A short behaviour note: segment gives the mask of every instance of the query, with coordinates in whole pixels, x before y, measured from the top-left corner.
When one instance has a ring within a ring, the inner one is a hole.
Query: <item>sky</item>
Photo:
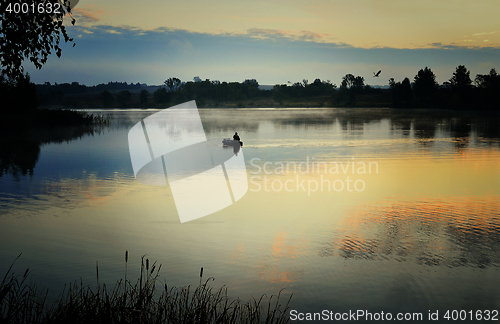
[[[273,0],[269,1],[223,0],[204,1],[198,0],[170,1],[150,0],[139,1],[117,0],[80,0],[72,12],[77,24],[72,27],[67,18],[68,34],[75,39],[76,46],[63,46],[62,58],[52,56],[41,70],[37,70],[29,63],[24,64],[34,83],[75,82],[88,85],[118,81],[158,85],[170,77],[176,77],[184,81],[192,81],[195,76],[205,79],[233,82],[255,79],[262,85],[294,83],[306,79],[312,82],[317,78],[339,85],[343,76],[348,73],[364,77],[367,85],[387,85],[390,77],[401,82],[406,76],[412,80],[419,70],[427,66],[436,74],[439,83],[449,80],[458,65],[465,65],[471,72],[472,79],[478,74],[487,74],[493,67],[500,71],[500,1],[496,0],[349,0]],[[379,78],[373,78],[373,72],[383,70]]]

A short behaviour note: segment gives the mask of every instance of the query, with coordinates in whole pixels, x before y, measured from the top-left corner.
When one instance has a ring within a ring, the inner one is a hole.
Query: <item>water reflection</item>
[[[394,201],[383,201],[377,204],[358,206],[351,210],[343,223],[336,229],[334,238],[319,251],[321,256],[339,256],[346,259],[384,260],[393,259],[402,262],[414,262],[420,265],[446,267],[451,268],[464,266],[482,268],[500,266],[500,201],[498,196],[484,196],[482,197],[429,197],[418,200]]]
[[[110,127],[100,132],[81,134],[61,129],[60,144],[41,135],[19,144],[12,134],[0,136],[2,148],[2,176],[0,180],[0,243],[5,247],[0,253],[0,270],[7,268],[14,257],[22,251],[26,266],[39,268],[38,276],[46,279],[43,283],[54,289],[81,276],[90,283],[95,281],[95,260],[103,261],[103,273],[108,270],[107,284],[123,276],[123,251],[128,250],[138,258],[146,253],[163,264],[169,285],[197,284],[200,265],[221,284],[227,284],[232,296],[249,297],[285,287],[294,294],[295,307],[308,311],[316,307],[351,309],[363,305],[379,311],[388,307],[399,310],[418,304],[426,309],[446,305],[457,307],[474,298],[477,307],[498,306],[498,268],[500,264],[500,190],[500,119],[497,115],[483,116],[427,111],[376,109],[269,109],[200,109],[200,116],[208,139],[231,137],[235,130],[242,134],[248,176],[258,168],[249,161],[259,157],[258,164],[293,161],[301,163],[314,157],[316,162],[376,161],[381,168],[377,174],[358,175],[367,184],[364,192],[317,191],[310,195],[294,186],[295,192],[251,191],[236,204],[191,224],[180,224],[171,188],[142,185],[134,180],[127,136],[129,129],[139,121],[160,110],[103,111],[110,116]],[[297,174],[265,174],[259,174],[277,182],[296,181]],[[321,174],[298,174],[299,179],[320,181]],[[244,153],[232,147],[223,152],[230,155]],[[463,284],[456,288],[457,277]]]
[[[402,135],[406,137],[410,135],[410,132],[412,128],[412,119],[410,118],[392,118],[390,122],[392,134],[396,134],[397,132],[401,132]]]
[[[364,127],[364,123],[363,121],[355,120],[350,120],[342,119],[341,118],[340,123],[342,127],[342,130],[346,132],[346,134],[351,135],[362,135],[363,133]]]
[[[475,129],[480,140],[487,142],[492,142],[489,140],[500,139],[500,122],[499,118],[485,118],[487,119],[482,119],[475,122]]]
[[[85,126],[83,127],[59,128],[35,129],[24,132],[14,133],[10,132],[6,134],[0,132],[0,177],[5,174],[11,174],[14,178],[19,179],[19,177],[28,175],[33,176],[33,171],[39,159],[40,149],[42,145],[53,143],[62,143],[81,138],[84,136],[91,136],[101,133],[105,126]]]
[[[238,156],[239,151],[240,153],[241,147],[241,146],[237,144],[235,145],[225,145],[223,146],[223,150],[229,151],[227,150],[232,150],[234,155]]]
[[[12,174],[17,180],[20,176],[33,175],[33,170],[39,158],[41,142],[37,141],[19,138],[18,136],[13,136],[13,138],[0,137],[0,177],[4,174]]]
[[[432,145],[433,142],[429,140],[434,138],[436,133],[437,121],[436,119],[425,119],[421,118],[423,119],[418,119],[414,120],[415,137],[417,138],[419,144],[424,145],[422,146]]]
[[[305,242],[301,240],[290,239],[290,234],[282,230],[275,233],[269,249],[270,255],[267,257],[261,259],[257,267],[258,275],[261,279],[271,283],[286,284],[299,281],[305,272],[301,267],[297,267],[287,263],[299,258],[304,255],[304,252],[309,242]]]
[[[462,150],[471,146],[471,140],[478,144],[500,147],[500,117],[495,115],[491,116],[482,116],[466,115],[458,116],[438,111],[434,112],[413,110],[365,109],[323,109],[281,110],[271,109],[267,110],[225,109],[201,109],[200,114],[207,137],[226,137],[236,130],[247,136],[258,133],[263,134],[267,132],[265,123],[271,123],[276,131],[283,133],[289,127],[303,133],[308,131],[302,127],[312,126],[312,131],[326,125],[322,138],[309,138],[308,146],[315,145],[341,132],[346,140],[352,138],[382,139],[380,130],[384,130],[387,121],[387,137],[392,139],[413,137],[419,146],[430,149],[439,138],[450,138],[451,142],[456,150]],[[102,132],[104,129],[86,128],[62,128],[33,132],[29,134],[0,134],[0,177],[7,172],[15,177],[32,175],[38,160],[41,146],[50,143],[60,143]],[[109,116],[111,121],[110,129],[119,130],[127,130],[142,119],[160,110],[154,109],[149,110],[132,110],[102,111],[96,112]],[[364,132],[378,126],[377,132]]]

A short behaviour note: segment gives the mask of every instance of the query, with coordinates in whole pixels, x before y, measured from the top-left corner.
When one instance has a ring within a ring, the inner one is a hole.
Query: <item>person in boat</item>
[[[242,145],[243,147],[243,142],[241,141],[239,136],[237,132],[235,132],[235,134],[233,136],[233,140],[238,141],[241,147]]]

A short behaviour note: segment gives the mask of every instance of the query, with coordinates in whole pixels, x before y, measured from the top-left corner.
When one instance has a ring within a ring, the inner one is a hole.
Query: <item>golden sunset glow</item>
[[[497,0],[468,1],[460,0],[451,2],[446,0],[433,1],[429,0],[420,1],[394,0],[325,1],[321,0],[309,2],[276,0],[272,1],[230,1],[224,0],[207,2],[201,1],[167,2],[151,1],[136,2],[128,1],[103,1],[81,1],[75,12],[75,16],[84,25],[104,25],[137,27],[142,29],[171,28],[211,34],[248,34],[255,37],[273,37],[277,35],[298,39],[304,39],[319,42],[348,44],[356,47],[369,48],[376,47],[421,48],[452,45],[457,46],[489,47],[500,45],[500,23],[497,16],[500,6]]]
[[[410,258],[430,265],[447,264],[451,267],[458,266],[461,253],[468,253],[465,248],[470,244],[470,240],[480,231],[483,238],[482,244],[486,246],[493,244],[490,240],[494,240],[495,232],[496,213],[500,208],[499,195],[479,197],[475,196],[461,197],[424,197],[399,201],[384,200],[369,204],[354,207],[348,212],[349,216],[339,224],[338,235],[334,238],[328,251],[346,258],[363,259],[383,259],[392,258],[401,259]],[[440,240],[421,235],[426,232],[446,233],[447,240]],[[457,243],[464,246],[464,251],[457,251],[452,247]],[[406,222],[410,218],[411,223]]]

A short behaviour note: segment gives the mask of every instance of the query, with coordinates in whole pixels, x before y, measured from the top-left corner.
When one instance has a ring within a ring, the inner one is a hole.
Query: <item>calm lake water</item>
[[[498,116],[410,110],[367,109],[199,109],[207,138],[230,137],[236,130],[241,134],[249,184],[248,194],[228,208],[181,225],[169,186],[148,186],[135,181],[128,148],[128,131],[134,124],[159,110],[131,110],[93,111],[110,117],[110,126],[92,134],[76,135],[76,139],[25,145],[15,161],[22,165],[24,159],[32,159],[28,166],[4,168],[0,181],[0,270],[2,276],[18,254],[23,254],[14,267],[21,275],[27,266],[35,270],[33,278],[58,293],[64,285],[80,278],[87,284],[95,284],[95,264],[99,261],[99,280],[112,284],[125,273],[124,252],[129,251],[128,278],[139,275],[141,254],[162,264],[161,277],[170,286],[198,285],[200,267],[204,266],[204,278],[215,277],[214,287],[227,285],[229,295],[246,300],[266,294],[276,294],[283,288],[285,298],[293,293],[291,308],[303,313],[330,310],[336,312],[364,310],[376,313],[421,312],[426,320],[429,312],[452,310],[500,310],[500,120]],[[16,139],[3,137],[5,143]]]

